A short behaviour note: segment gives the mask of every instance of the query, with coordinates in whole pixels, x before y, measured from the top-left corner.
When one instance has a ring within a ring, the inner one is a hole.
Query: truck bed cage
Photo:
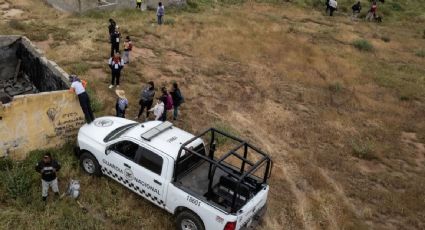
[[[232,177],[236,180],[235,190],[233,196],[231,208],[231,212],[235,212],[235,205],[241,184],[248,177],[254,174],[264,164],[266,164],[266,168],[262,177],[263,178],[253,175],[257,178],[261,179],[263,184],[267,183],[268,178],[270,177],[273,166],[273,162],[268,155],[258,148],[237,137],[214,128],[209,128],[200,134],[194,137],[182,144],[178,153],[174,170],[174,182],[177,182],[180,178],[184,177],[179,170],[179,164],[184,156],[182,156],[183,150],[186,151],[185,155],[190,153],[193,154],[209,163],[209,174],[208,172],[209,180],[208,191],[211,191],[214,175],[218,167],[220,169]],[[236,142],[237,144],[235,147],[223,155],[219,158],[215,158],[215,136],[219,134]],[[187,146],[199,138],[202,138],[209,143],[209,151],[204,154],[197,151],[193,148]],[[238,173],[227,165],[224,161],[231,156],[238,157],[242,162]],[[248,159],[248,150],[254,150],[249,152],[256,154],[256,161],[254,162]],[[236,151],[243,149],[243,155],[241,155]],[[246,164],[252,167],[245,171],[246,165]]]

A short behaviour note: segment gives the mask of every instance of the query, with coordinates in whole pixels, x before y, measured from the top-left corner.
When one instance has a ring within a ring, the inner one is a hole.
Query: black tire
[[[80,165],[83,170],[88,174],[91,175],[100,176],[101,174],[101,168],[97,160],[91,153],[87,152],[83,152],[80,157]]]
[[[203,223],[199,216],[194,213],[193,212],[188,210],[185,210],[177,214],[176,219],[176,229],[181,230],[193,229],[200,230],[205,230],[204,224]],[[193,228],[188,228],[191,227]]]

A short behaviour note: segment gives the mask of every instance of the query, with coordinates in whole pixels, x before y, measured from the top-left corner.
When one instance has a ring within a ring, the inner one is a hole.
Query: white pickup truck
[[[271,174],[272,162],[266,154],[242,140],[220,131],[212,128],[196,136],[173,126],[170,122],[151,121],[143,123],[116,117],[101,117],[92,122],[81,127],[78,134],[78,144],[76,153],[80,160],[83,170],[90,175],[106,175],[158,206],[175,215],[177,229],[218,230],[250,229],[257,225],[265,211],[269,188],[267,181]],[[230,148],[230,151],[222,151],[221,147]]]

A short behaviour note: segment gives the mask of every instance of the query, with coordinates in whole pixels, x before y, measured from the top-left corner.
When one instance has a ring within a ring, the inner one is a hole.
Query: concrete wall
[[[0,105],[0,156],[7,155],[15,159],[22,159],[27,156],[28,152],[32,150],[53,147],[62,145],[68,140],[74,140],[80,126],[85,123],[84,117],[75,95],[65,91],[46,92],[37,94],[15,96],[10,104]]]
[[[12,101],[6,104],[0,104],[0,156],[8,155],[15,159],[22,159],[32,150],[52,147],[61,145],[70,140],[74,140],[80,126],[85,123],[84,117],[75,94],[68,92],[69,84],[67,80],[68,74],[61,69],[55,62],[50,61],[43,57],[42,52],[35,47],[27,38],[16,36],[0,36],[0,44],[17,44],[13,41],[19,41],[18,43],[22,50],[16,53],[16,55],[22,55],[23,62],[28,61],[23,68],[31,74],[32,81],[45,91],[41,93],[21,95],[13,97]],[[47,92],[52,88],[59,91],[53,91]]]

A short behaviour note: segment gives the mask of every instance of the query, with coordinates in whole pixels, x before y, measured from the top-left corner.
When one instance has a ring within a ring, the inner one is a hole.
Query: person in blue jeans
[[[176,120],[178,116],[178,109],[180,105],[184,102],[184,98],[182,95],[177,83],[175,81],[172,85],[172,88],[170,92],[171,95],[173,100],[173,105],[174,109],[173,114],[173,120]]]
[[[162,25],[163,23],[163,18],[165,11],[164,7],[161,1],[160,3],[159,1],[157,11],[157,15],[158,25]]]

